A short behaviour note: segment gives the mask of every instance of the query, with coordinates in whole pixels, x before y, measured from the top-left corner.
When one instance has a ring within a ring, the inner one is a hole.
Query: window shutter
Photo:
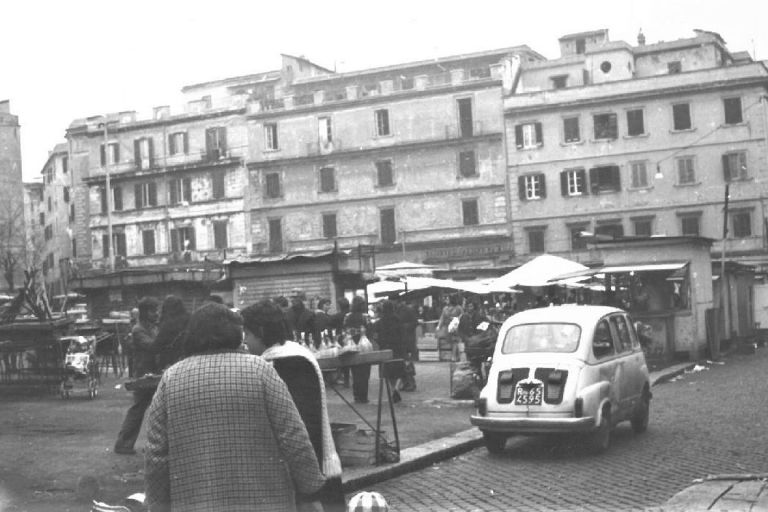
[[[143,208],[142,188],[141,184],[137,184],[135,185],[134,185],[135,207],[137,209]]]
[[[183,151],[185,155],[189,153],[188,139],[188,135],[186,132],[182,134],[183,146]]]
[[[516,125],[515,128],[515,132],[516,146],[519,150],[523,148],[523,126],[521,125]]]
[[[196,244],[195,229],[192,227],[188,229],[189,241],[189,247],[187,247],[191,250],[196,250]]]
[[[123,208],[122,199],[122,189],[119,185],[113,188],[114,209],[120,212]]]
[[[729,163],[729,159],[727,154],[723,154],[722,157],[723,176],[725,181],[727,182],[731,181],[731,172]]]
[[[173,155],[177,152],[175,145],[175,138],[174,134],[170,134],[168,137],[168,142],[169,152],[172,156]]]
[[[178,186],[177,188],[178,180],[172,180],[169,184],[169,200],[171,205],[175,205],[179,202],[178,193]]]
[[[116,164],[120,162],[120,148],[119,144],[115,143],[114,146],[114,163]]]
[[[191,202],[191,179],[187,178],[186,178],[182,180],[183,192],[183,199],[188,201]]]
[[[579,169],[577,173],[578,178],[582,185],[582,194],[588,194],[588,188],[587,184],[586,171],[583,169]]]
[[[518,176],[518,186],[519,198],[522,202],[526,200],[525,177],[524,176],[520,176],[519,178]]]
[[[157,194],[156,185],[154,182],[150,182],[149,185],[149,204],[153,206],[157,205]]]
[[[106,214],[107,210],[107,203],[106,188],[104,187],[100,187],[99,192],[100,190],[100,194],[101,212]]]
[[[102,237],[102,251],[103,257],[108,257],[110,253],[110,246],[108,234],[103,234]]]
[[[538,122],[536,123],[535,124],[535,129],[536,143],[539,145],[543,145],[543,136],[542,123]]]
[[[135,164],[139,167],[141,167],[141,139],[134,139],[134,158]]]
[[[540,188],[541,192],[540,196],[542,199],[547,197],[546,196],[546,182],[544,173],[539,175],[540,183]]]
[[[562,196],[567,196],[569,195],[568,186],[568,171],[561,171],[560,174],[561,192]]]
[[[621,190],[621,183],[620,170],[618,166],[613,166],[615,167],[611,167],[612,176],[612,180],[614,188],[614,190],[619,191]]]
[[[215,147],[215,131],[214,133],[215,128],[207,128],[206,131],[206,152],[209,156]]]
[[[608,116],[608,122],[610,134],[610,137],[614,139],[618,137],[618,130],[617,117],[614,113]]]
[[[597,194],[599,191],[598,168],[589,169],[590,189],[592,194]]]
[[[221,151],[219,152],[223,155],[222,156],[226,153],[227,145],[226,128],[222,127],[218,129],[219,131],[219,147]]]
[[[153,138],[151,137],[149,138],[148,139],[148,158],[150,167],[153,167],[154,163],[153,164],[154,158],[154,151]]]
[[[100,149],[100,158],[101,166],[105,168],[106,162],[106,146],[105,144],[101,144]]]

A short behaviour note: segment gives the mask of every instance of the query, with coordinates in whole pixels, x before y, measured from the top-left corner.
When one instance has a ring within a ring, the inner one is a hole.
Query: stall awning
[[[563,275],[550,280],[553,283],[569,280],[575,277],[594,276],[600,274],[614,274],[634,272],[634,273],[647,272],[672,271],[679,271],[688,265],[688,261],[642,264],[610,265],[596,268],[592,268]]]

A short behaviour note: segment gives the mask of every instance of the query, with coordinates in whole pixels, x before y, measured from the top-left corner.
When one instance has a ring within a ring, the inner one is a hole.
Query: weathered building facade
[[[545,251],[584,261],[589,258],[583,233],[610,236],[691,235],[722,239],[725,190],[729,188],[727,259],[767,266],[764,196],[768,178],[766,126],[766,94],[768,71],[763,62],[753,62],[745,52],[730,53],[719,34],[699,31],[691,38],[647,45],[641,33],[637,46],[609,41],[607,30],[568,35],[560,39],[562,57],[556,60],[522,64],[515,90],[504,99],[509,171],[513,193],[512,229],[521,259]],[[713,245],[713,256],[719,257],[723,244]]]
[[[67,144],[57,144],[50,154],[42,170],[42,200],[38,215],[42,233],[33,244],[39,246],[40,269],[51,296],[68,292],[70,264],[74,249],[72,224],[74,220],[74,205],[72,199],[72,175],[69,171],[69,153]]]
[[[23,285],[23,276],[25,252],[24,189],[22,178],[21,137],[20,131],[19,118],[11,112],[10,100],[0,101],[0,227],[0,268],[5,282],[2,288],[11,289]]]

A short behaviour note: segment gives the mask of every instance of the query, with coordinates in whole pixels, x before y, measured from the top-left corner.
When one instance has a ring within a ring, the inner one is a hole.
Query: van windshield
[[[536,323],[513,326],[506,334],[501,348],[502,354],[534,352],[573,352],[577,349],[582,329],[577,324],[564,323]]]

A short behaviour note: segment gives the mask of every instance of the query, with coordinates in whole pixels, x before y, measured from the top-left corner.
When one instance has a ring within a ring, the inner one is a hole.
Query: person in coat
[[[343,324],[345,335],[350,337],[356,345],[362,338],[370,328],[369,318],[367,313],[368,309],[366,299],[360,296],[355,296],[352,301],[350,308],[350,312],[344,317]],[[371,364],[353,366],[351,370],[352,378],[352,385],[354,401],[357,403],[368,403],[368,390],[371,368]]]
[[[162,302],[158,326],[158,332],[155,343],[157,348],[157,366],[160,370],[164,370],[179,360],[183,357],[183,342],[190,316],[182,299],[174,295],[168,295]]]
[[[164,371],[149,411],[145,467],[145,485],[146,501],[152,512],[239,511],[296,511],[296,493],[311,494],[321,489],[325,482],[304,424],[285,384],[271,365],[262,358],[239,350],[243,339],[242,316],[219,304],[206,304],[192,314],[185,346],[188,356]]]
[[[136,377],[159,373],[156,363],[157,348],[155,344],[155,339],[157,335],[157,326],[159,301],[152,297],[143,297],[138,304],[138,320],[132,329],[131,335],[133,354],[133,370]],[[135,389],[133,393],[133,403],[127,412],[114,447],[114,454],[129,455],[135,454],[134,446],[139,434],[145,413],[151,402],[154,390],[150,389]]]
[[[245,342],[250,352],[271,361],[275,369],[286,384],[307,430],[322,472],[327,479],[326,485],[319,494],[309,497],[301,497],[299,505],[300,510],[313,510],[319,503],[326,512],[342,512],[346,510],[341,478],[342,471],[341,463],[334,444],[328,413],[323,374],[314,356],[309,349],[294,341],[286,339],[281,327],[283,323],[281,310],[271,300],[263,300],[242,310],[244,324]]]
[[[386,299],[381,302],[381,315],[374,328],[379,348],[392,350],[393,358],[401,361],[385,364],[386,377],[390,385],[393,390],[392,397],[394,403],[400,402],[401,397],[397,389],[398,380],[405,380],[405,361],[407,354],[402,332],[401,321],[396,314],[395,309],[395,304],[391,301]]]

